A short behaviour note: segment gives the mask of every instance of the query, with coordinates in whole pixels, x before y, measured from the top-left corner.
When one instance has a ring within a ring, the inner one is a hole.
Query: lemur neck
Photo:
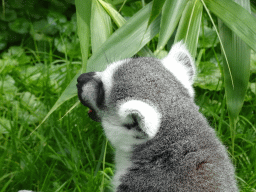
[[[116,189],[119,185],[121,183],[120,178],[127,173],[128,169],[132,166],[132,163],[130,159],[131,155],[131,152],[125,152],[121,150],[116,149],[115,160],[116,168],[114,177],[112,183],[114,187],[114,191],[116,191]]]

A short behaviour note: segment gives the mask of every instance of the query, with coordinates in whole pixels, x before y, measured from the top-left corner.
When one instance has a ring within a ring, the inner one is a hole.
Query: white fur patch
[[[32,192],[34,191],[28,190],[20,190],[17,192]]]
[[[114,191],[116,191],[117,187],[121,184],[120,178],[127,173],[128,169],[128,168],[132,166],[132,164],[130,160],[131,153],[127,153],[119,150],[116,150],[115,160],[116,168],[115,175],[114,175],[112,183],[114,187]]]
[[[123,126],[123,122],[120,121],[120,119],[118,119],[112,116],[113,117],[105,115],[104,115],[102,119],[102,125],[104,129],[106,135],[115,148],[125,152],[131,152],[132,150],[132,146],[135,144],[139,144],[145,142],[144,140],[139,140],[135,138],[136,134],[137,134],[135,130],[129,130],[125,127]]]
[[[96,103],[95,102],[96,100],[95,85],[93,81],[92,81],[88,82],[89,83],[83,85],[82,89],[82,93],[81,95],[84,101],[89,101],[93,108],[96,109],[97,109]],[[91,94],[88,94],[89,93]]]
[[[112,183],[114,188],[114,192],[121,183],[120,178],[127,173],[128,169],[128,168],[132,166],[132,161],[131,163],[130,158],[134,144],[139,144],[145,142],[145,140],[139,140],[134,137],[136,135],[136,131],[134,130],[129,130],[125,127],[123,126],[123,122],[120,121],[119,117],[110,115],[104,115],[102,119],[102,125],[104,129],[106,135],[109,140],[115,148],[116,150],[115,158],[115,162],[116,168]]]
[[[84,100],[88,100],[92,101],[95,100],[96,96],[94,92],[95,86],[93,82],[91,81],[83,85],[82,90],[82,91],[81,95]],[[91,94],[88,94],[89,93]]]
[[[112,182],[115,192],[117,188],[121,183],[120,178],[125,175],[130,167],[132,167],[132,163],[130,159],[133,149],[133,145],[144,143],[149,139],[136,139],[137,131],[133,129],[127,129],[124,125],[125,123],[129,123],[131,114],[136,114],[140,117],[141,123],[140,121],[140,126],[147,135],[151,138],[155,136],[159,129],[161,121],[161,116],[155,107],[148,104],[142,101],[138,100],[130,100],[124,102],[120,104],[118,111],[116,115],[107,114],[103,116],[102,121],[102,125],[104,129],[105,133],[107,137],[116,149],[116,153],[115,158],[116,169],[114,177]]]
[[[162,62],[165,68],[167,69],[181,82],[188,91],[191,96],[194,97],[194,90],[192,86],[193,82],[193,76],[192,78],[192,82],[190,79],[189,71],[188,67],[184,65],[181,61],[177,60],[179,55],[183,54],[190,58],[192,70],[195,72],[194,62],[190,54],[186,48],[186,46],[181,42],[178,43],[176,43],[171,49],[168,55],[163,59],[162,58]]]
[[[141,119],[141,124],[140,126],[145,133],[150,137],[148,138],[152,138],[155,136],[159,129],[161,121],[161,117],[160,113],[155,109],[156,108],[142,101],[138,100],[131,100],[124,103],[120,106],[118,114],[120,115],[120,118],[122,122],[127,122],[130,115],[133,114],[138,114]]]

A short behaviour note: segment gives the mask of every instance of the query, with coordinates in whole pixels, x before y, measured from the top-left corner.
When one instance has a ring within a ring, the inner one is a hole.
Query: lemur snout
[[[88,73],[84,73],[80,75],[77,79],[77,83],[78,97],[82,104],[87,107],[89,108],[88,114],[91,119],[98,122],[100,121],[100,119],[97,113],[97,109],[99,104],[103,99],[104,94],[99,91],[100,87],[100,81],[95,78],[94,77],[96,73],[94,72],[90,72]]]

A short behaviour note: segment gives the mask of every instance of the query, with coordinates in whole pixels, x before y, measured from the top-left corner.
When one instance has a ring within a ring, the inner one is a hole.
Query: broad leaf
[[[24,18],[19,18],[14,21],[9,23],[9,25],[10,29],[16,32],[16,33],[23,34],[27,33],[29,31],[30,23]]]
[[[100,71],[104,70],[109,63],[126,58],[133,56],[135,54],[158,33],[159,29],[160,17],[153,21],[147,30],[147,24],[151,9],[152,3],[147,5],[132,17],[120,28],[114,33],[111,36],[101,47],[97,53],[92,55],[88,62],[87,72],[96,71]]]
[[[153,0],[153,4],[149,20],[148,21],[148,25],[146,26],[149,26],[152,22],[153,21],[157,18],[162,11],[162,9],[166,0]]]
[[[217,86],[221,84],[221,74],[218,66],[211,62],[200,62],[200,63],[197,67],[197,74],[194,81],[194,86],[197,86],[203,89],[214,90],[214,91],[218,90],[218,92],[221,88],[221,86]]]
[[[256,18],[251,15],[248,11],[240,6],[234,2],[230,0],[201,0],[204,1],[208,9],[212,12],[224,22],[230,29],[244,41],[255,51],[256,51]]]
[[[197,46],[199,35],[201,20],[203,7],[201,2],[197,0],[193,0],[188,2],[184,11],[183,12],[180,22],[175,39],[175,43],[176,42],[183,40],[185,44],[186,44],[188,49],[194,58],[196,56]]]
[[[91,0],[85,0],[87,1],[81,0],[75,0],[76,10],[78,31],[78,35],[79,37],[81,50],[82,58],[82,72],[85,72],[86,68],[86,63],[87,63],[89,47],[90,31],[90,27],[91,9]]]
[[[98,1],[99,0],[92,0],[91,20],[91,39],[92,49],[92,53],[95,53],[101,46],[109,37],[112,33],[112,25],[111,20],[109,16],[101,5]]]
[[[126,23],[125,17],[124,19],[123,16],[118,13],[112,6],[112,5],[101,0],[99,0],[99,1],[109,15],[118,27],[120,27]],[[145,46],[137,53],[139,56],[148,57],[154,57],[154,55],[151,50],[147,47],[147,45]]]
[[[238,116],[243,104],[248,84],[249,80],[250,72],[250,53],[251,53],[250,49],[246,43],[244,42],[232,31],[222,22],[219,22],[220,34],[221,38],[228,61],[233,80],[234,86],[233,88],[230,75],[227,65],[226,61],[224,59],[224,74],[225,86],[227,102],[228,111],[231,118],[236,119]],[[249,7],[250,3],[249,0],[246,0],[248,4],[247,3],[247,8],[250,9]]]
[[[174,31],[180,19],[184,9],[188,1],[189,0],[166,0],[165,4],[163,8],[163,13],[162,13],[160,29],[158,43],[156,52],[158,52],[163,49],[167,42],[170,38]]]

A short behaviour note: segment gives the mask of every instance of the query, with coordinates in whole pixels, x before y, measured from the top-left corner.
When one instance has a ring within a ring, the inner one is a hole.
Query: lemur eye
[[[130,130],[130,129],[134,129],[140,132],[142,132],[142,130],[140,129],[138,121],[135,115],[132,115],[131,117],[133,121],[132,123],[128,124],[124,124],[125,127]]]
[[[138,126],[138,122],[134,122],[131,124],[126,124],[124,125],[128,130],[129,128],[129,130],[137,127]]]

